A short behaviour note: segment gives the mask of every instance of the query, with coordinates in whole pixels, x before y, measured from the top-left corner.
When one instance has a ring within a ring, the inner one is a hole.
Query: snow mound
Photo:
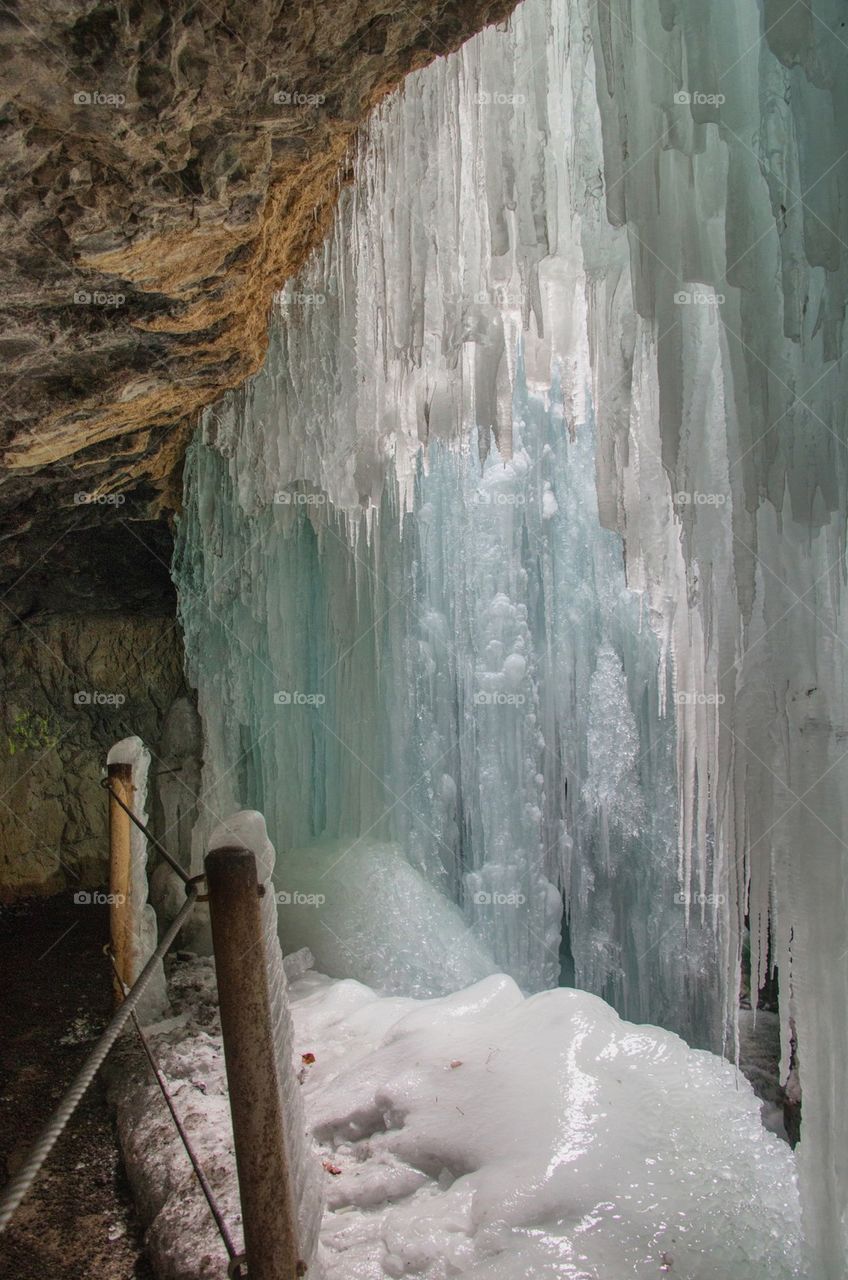
[[[365,839],[322,841],[278,856],[275,884],[281,944],[285,953],[308,947],[319,970],[335,977],[352,977],[386,993],[417,997],[443,995],[468,985],[496,971],[494,960],[457,908],[409,863],[399,846]]]
[[[208,841],[208,852],[228,848],[244,848],[253,852],[257,861],[257,872],[259,879],[264,881],[273,874],[276,854],[268,836],[264,815],[254,810],[239,810],[215,827]]]
[[[305,1103],[311,1127],[323,1150],[329,1208],[321,1231],[327,1280],[415,1276],[438,1280],[459,1275],[490,1280],[567,1277],[571,1280],[622,1280],[668,1274],[690,1280],[776,1280],[805,1276],[794,1154],[762,1127],[757,1097],[729,1063],[660,1029],[626,1023],[603,1000],[575,990],[559,989],[524,998],[512,979],[497,974],[449,997],[428,1001],[380,997],[362,985],[309,973],[291,987],[297,1052],[316,1057],[304,1070]]]
[[[305,968],[310,957],[298,956],[302,976],[288,985],[294,1031],[293,1057],[308,1126],[317,1142],[308,1157],[324,1184],[325,1207],[314,1280],[385,1280],[385,1276],[440,1280],[658,1280],[819,1280],[805,1260],[793,1152],[761,1126],[755,1093],[728,1062],[657,1028],[626,1023],[600,998],[562,988],[525,998],[511,978],[496,974],[447,997],[430,1000],[381,995],[353,980],[335,980]],[[127,1169],[147,1228],[146,1240],[159,1280],[220,1280],[227,1258],[156,1086],[139,1060],[113,1071],[112,1084]],[[237,1243],[242,1236],[213,964],[198,958],[174,963],[170,991],[176,1017],[148,1029],[156,1053]]]

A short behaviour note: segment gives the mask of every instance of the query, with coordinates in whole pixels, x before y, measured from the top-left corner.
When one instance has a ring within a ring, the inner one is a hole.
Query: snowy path
[[[0,908],[0,969],[3,998],[0,1002],[0,1182],[16,1172],[47,1115],[60,1099],[112,1011],[112,976],[102,950],[109,936],[108,907],[92,903],[78,905],[67,892],[48,899],[35,899]],[[153,1280],[153,1274],[142,1254],[141,1227],[127,1187],[101,1079],[88,1092],[8,1228],[0,1237],[0,1276],[15,1280]]]

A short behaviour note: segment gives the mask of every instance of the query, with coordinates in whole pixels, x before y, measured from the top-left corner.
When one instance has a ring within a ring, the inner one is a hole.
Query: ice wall
[[[452,861],[434,840],[447,893],[492,892],[479,859],[481,821],[507,809],[513,864],[484,829],[491,867],[520,867],[537,933],[522,959],[513,917],[485,922],[524,980],[543,982],[561,890],[578,979],[618,999],[645,990],[645,1015],[674,1026],[682,990],[703,1032],[732,1032],[743,922],[750,902],[753,962],[762,976],[769,948],[780,967],[784,1049],[795,1021],[804,1093],[802,1191],[819,1275],[843,1275],[848,1137],[839,1079],[848,1056],[845,803],[845,364],[841,357],[846,275],[846,27],[831,0],[785,4],[527,0],[506,32],[485,32],[455,56],[418,75],[376,115],[356,158],[356,176],[324,251],[283,296],[264,373],[208,415],[191,463],[177,578],[210,741],[206,785],[232,788],[235,769],[247,803],[326,772],[333,789],[285,812],[293,844],[340,821],[339,800],[354,831],[381,809],[404,761],[374,711],[406,670],[413,642],[421,681],[434,680],[414,730],[434,747],[466,728],[465,677],[443,694],[445,640],[485,641],[486,617],[456,611],[485,590],[486,552],[514,576],[494,641],[508,647],[499,674],[518,691],[547,675],[535,762],[526,723],[486,720],[493,704],[470,708],[477,792],[467,794],[462,767],[424,798],[396,793],[461,858]],[[436,442],[474,443],[486,467],[547,466],[520,426],[523,396],[562,412],[560,436],[571,444],[593,430],[600,521],[623,535],[628,586],[641,596],[642,637],[632,650],[598,626],[597,610],[568,618],[567,591],[593,593],[594,554],[537,554],[544,589],[561,573],[557,605],[519,579],[535,519],[563,528],[560,473],[503,536],[478,515],[472,536],[457,540],[447,488],[464,504],[460,467],[442,461]],[[325,706],[301,705],[309,731],[256,721],[284,654],[288,682],[331,673]],[[393,593],[423,602],[441,591],[432,544],[440,544],[461,598],[434,612],[429,636],[392,626]],[[665,833],[669,745],[675,753],[677,832],[670,848]],[[628,929],[644,930],[660,975],[641,975]],[[286,597],[263,598],[270,554],[285,561]],[[540,827],[562,818],[554,853],[530,835],[535,785]],[[655,907],[650,877],[685,903],[677,917]],[[680,978],[678,933],[695,943]],[[356,739],[335,743],[342,711]],[[419,448],[429,456],[416,507]],[[429,502],[439,515],[421,549]],[[410,857],[425,854],[409,819]],[[447,706],[462,705],[463,719],[447,727]],[[345,642],[345,607],[360,629]],[[706,925],[722,958],[713,971]],[[717,985],[719,1017],[702,992]],[[554,798],[557,779],[570,781],[568,797]],[[566,768],[551,763],[566,742]]]
[[[845,602],[846,392],[842,348],[848,230],[845,136],[848,53],[844,7],[829,3],[747,5],[728,1],[715,4],[597,5],[591,15],[603,132],[606,211],[625,237],[631,289],[623,300],[626,315],[634,311],[633,342],[622,343],[606,275],[591,302],[596,388],[623,378],[630,392],[617,419],[598,414],[608,469],[600,477],[601,509],[624,530],[628,561],[669,624],[678,699],[678,773],[681,796],[681,862],[685,879],[709,866],[725,905],[728,976],[738,967],[740,924],[749,901],[754,968],[763,975],[771,929],[772,953],[780,968],[785,1071],[791,1018],[797,1027],[803,1092],[802,1194],[819,1275],[842,1276],[846,1258],[846,1121],[838,1081],[848,1050],[848,938],[846,928]],[[658,458],[672,490],[675,567],[671,573],[668,506],[657,524]],[[726,986],[729,1013],[736,981]]]
[[[414,869],[466,913],[469,952],[455,974],[480,975],[470,942],[475,937],[527,991],[572,981],[605,995],[631,1018],[661,1021],[700,1043],[722,1045],[715,998],[716,935],[711,923],[690,917],[679,900],[673,724],[658,715],[665,693],[659,643],[626,585],[620,538],[598,524],[592,422],[568,433],[558,383],[545,399],[530,394],[518,359],[510,461],[493,449],[481,467],[477,448],[433,445],[413,481],[412,511],[402,514],[392,473],[370,535],[355,539],[327,503],[272,503],[246,514],[235,499],[219,451],[197,441],[189,458],[189,492],[212,496],[187,507],[181,547],[184,622],[207,731],[208,812],[250,802],[263,811],[282,851],[325,837],[340,843],[328,867],[322,848],[282,859],[280,884],[310,857],[325,868],[308,888],[329,900],[351,900],[353,868],[376,839],[397,841]],[[437,977],[424,959],[414,976],[400,949],[383,947],[384,989],[438,995],[452,967]],[[314,915],[330,948],[341,930],[326,908]],[[220,545],[239,568],[236,585],[213,550]],[[374,911],[394,919],[393,899],[383,893]],[[422,901],[417,927],[428,934],[433,913]]]

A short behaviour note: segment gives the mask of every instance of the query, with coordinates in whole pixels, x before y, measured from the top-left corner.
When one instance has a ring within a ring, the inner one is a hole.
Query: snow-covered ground
[[[325,1182],[326,1208],[321,1235],[321,1262],[326,1280],[376,1280],[388,1277],[607,1280],[668,1275],[685,1280],[776,1280],[806,1276],[793,1152],[761,1126],[759,1100],[730,1064],[656,1028],[625,1023],[605,1002],[583,992],[560,988],[525,998],[510,977],[493,975],[453,995],[431,1000],[381,996],[360,983],[305,971],[290,984],[296,1043],[296,1064]],[[152,1218],[150,1239],[156,1266],[167,1280],[221,1276],[223,1254],[155,1088],[129,1071],[116,1088],[122,1137],[132,1177]],[[151,1037],[236,1235],[239,1225],[212,961],[193,959],[177,964],[171,987],[177,1017],[151,1030]]]

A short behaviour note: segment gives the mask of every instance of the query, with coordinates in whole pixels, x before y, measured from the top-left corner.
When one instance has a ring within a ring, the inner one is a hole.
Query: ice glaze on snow
[[[314,1280],[383,1280],[386,1276],[438,1280],[659,1280],[820,1280],[815,1267],[805,1265],[793,1152],[760,1125],[758,1100],[730,1064],[659,1029],[622,1022],[608,1005],[585,993],[563,988],[524,999],[512,980],[497,974],[444,999],[429,1001],[380,996],[362,984],[303,971],[309,959],[299,952],[289,985],[294,1053],[306,1118],[318,1145],[305,1155],[327,1198]],[[156,1215],[147,1236],[163,1280],[217,1280],[226,1264],[219,1239],[154,1082],[117,1079],[119,1123],[131,1178]],[[150,1032],[175,1097],[237,1239],[240,1235],[234,1163],[211,960],[177,963],[171,993],[177,1017]]]
[[[599,998],[567,988],[524,998],[512,980],[499,974],[444,999],[422,1002],[380,998],[360,985],[309,973],[292,987],[296,1050],[315,1052],[316,1062],[303,1072],[308,1117],[327,1161],[342,1172],[326,1176],[328,1204],[322,1231],[323,1258],[328,1280],[415,1276],[438,1280],[460,1275],[483,1279],[653,1280],[663,1274],[694,1280],[778,1280],[806,1276],[793,1153],[761,1126],[758,1099],[729,1063],[655,1027],[629,1025]]]

